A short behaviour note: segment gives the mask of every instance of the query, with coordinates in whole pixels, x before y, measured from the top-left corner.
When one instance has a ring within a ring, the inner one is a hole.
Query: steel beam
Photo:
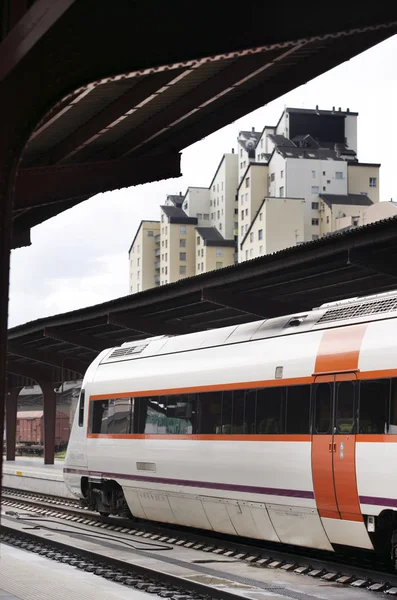
[[[39,380],[49,381],[53,381],[54,384],[60,380],[54,377],[54,371],[47,367],[32,366],[28,364],[21,363],[11,360],[7,360],[7,372],[16,375],[29,379],[33,381],[39,382]]]
[[[55,444],[56,414],[56,393],[52,384],[47,381],[40,381],[39,384],[43,393],[44,415],[44,464],[54,464]]]
[[[52,0],[40,0],[35,2],[14,27],[3,41],[0,47],[1,58],[0,67],[0,81],[6,77],[31,50],[36,43],[51,29],[57,21],[70,7],[77,0],[58,0],[55,2]]]
[[[209,302],[259,317],[264,318],[268,317],[269,313],[272,314],[275,308],[271,303],[266,304],[252,299],[228,292],[215,288],[206,288],[202,290],[202,302]]]
[[[95,194],[163,179],[180,176],[180,153],[171,153],[160,157],[155,161],[151,158],[130,158],[112,161],[95,162],[47,167],[21,169],[18,174],[16,186],[14,209],[19,209],[42,206],[71,199],[75,196],[77,189],[79,196],[91,196]]]
[[[164,91],[172,84],[173,80],[181,78],[179,76],[183,71],[179,69],[159,73],[155,75],[143,77],[134,84],[131,90],[128,91],[110,105],[89,120],[82,126],[62,141],[46,155],[40,158],[40,164],[46,163],[55,164],[75,154],[92,141],[96,139],[136,111],[139,110],[141,104],[146,104],[157,96],[163,87]]]
[[[109,342],[96,337],[78,333],[66,331],[58,328],[44,328],[44,336],[67,343],[94,351],[99,352],[109,347]]]
[[[164,335],[170,336],[173,335],[178,335],[187,333],[190,331],[186,327],[177,323],[165,323],[139,316],[140,315],[130,315],[126,314],[122,315],[116,314],[108,314],[108,324],[116,325],[127,329],[146,334],[149,336]]]
[[[397,278],[397,268],[393,261],[390,261],[387,256],[377,256],[375,251],[371,251],[353,248],[348,251],[348,257],[347,264],[350,264],[358,266],[367,270]]]
[[[8,353],[18,356],[31,359],[31,360],[49,365],[76,372],[83,375],[90,364],[68,355],[62,355],[52,351],[51,352],[33,349],[14,342],[9,342],[8,347]]]
[[[17,402],[19,393],[22,388],[18,387],[8,391],[6,398],[6,461],[15,461],[16,445],[17,410]]]

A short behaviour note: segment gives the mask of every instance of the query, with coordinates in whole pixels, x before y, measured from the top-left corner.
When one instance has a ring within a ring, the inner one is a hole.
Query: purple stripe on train
[[[64,468],[64,472],[69,473],[83,474],[91,476],[113,478],[169,485],[189,487],[196,487],[208,489],[213,489],[265,495],[271,495],[310,499],[314,499],[314,493],[310,491],[276,488],[240,485],[220,483],[185,480],[147,476],[121,474],[117,473],[98,472],[69,468]]]

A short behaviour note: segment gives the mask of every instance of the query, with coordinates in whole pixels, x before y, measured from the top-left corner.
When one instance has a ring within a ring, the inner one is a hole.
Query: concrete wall
[[[182,208],[187,215],[198,219],[198,226],[204,226],[208,227],[210,224],[210,191],[208,188],[196,187],[189,187],[186,193],[182,207]]]
[[[234,234],[234,212],[238,175],[238,158],[237,154],[232,153],[230,154],[225,154],[212,183],[209,191],[210,197],[210,223],[206,222],[206,226],[210,225],[217,228],[218,230],[225,239],[232,239]]]
[[[165,246],[161,253],[162,258],[161,263],[161,286],[195,274],[195,224],[178,224],[168,223],[164,225],[164,238]],[[186,254],[186,261],[181,257]],[[163,242],[163,234],[161,238]]]
[[[267,195],[268,175],[268,166],[264,164],[251,164],[246,176],[239,189],[238,194],[238,232],[239,262],[245,259],[245,254],[241,256],[241,243],[248,230],[263,199]],[[249,181],[247,186],[247,177]]]
[[[351,115],[345,117],[345,136],[348,147],[353,150],[357,153],[357,116]]]
[[[348,165],[347,173],[348,179],[348,192],[358,194],[362,193],[365,194],[375,203],[379,202],[379,166],[362,166],[358,163],[357,165]],[[370,187],[370,178],[376,178],[376,187]]]

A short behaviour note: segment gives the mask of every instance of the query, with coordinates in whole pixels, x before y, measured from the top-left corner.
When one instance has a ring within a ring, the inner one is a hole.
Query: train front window
[[[393,378],[391,381],[391,386],[390,409],[390,414],[388,432],[390,434],[397,434],[397,379]]]
[[[388,413],[388,408],[390,392],[390,379],[381,379],[379,380],[360,381],[360,388],[359,422],[358,431],[361,434],[381,434],[385,433],[387,429]]]
[[[107,424],[108,416],[109,400],[98,400],[91,402],[91,415],[92,413],[90,433],[97,434],[107,434]]]
[[[109,434],[126,434],[130,433],[131,413],[131,398],[117,398],[115,399],[111,399],[109,403],[108,415],[107,432]]]

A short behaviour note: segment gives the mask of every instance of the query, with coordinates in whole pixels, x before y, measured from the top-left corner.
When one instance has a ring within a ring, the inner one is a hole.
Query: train
[[[323,304],[306,312],[177,336],[160,336],[126,343],[100,352],[85,374],[64,464],[64,480],[69,490],[88,508],[101,513],[178,525],[237,536],[334,552],[345,548],[397,557],[397,316],[397,291]]]

